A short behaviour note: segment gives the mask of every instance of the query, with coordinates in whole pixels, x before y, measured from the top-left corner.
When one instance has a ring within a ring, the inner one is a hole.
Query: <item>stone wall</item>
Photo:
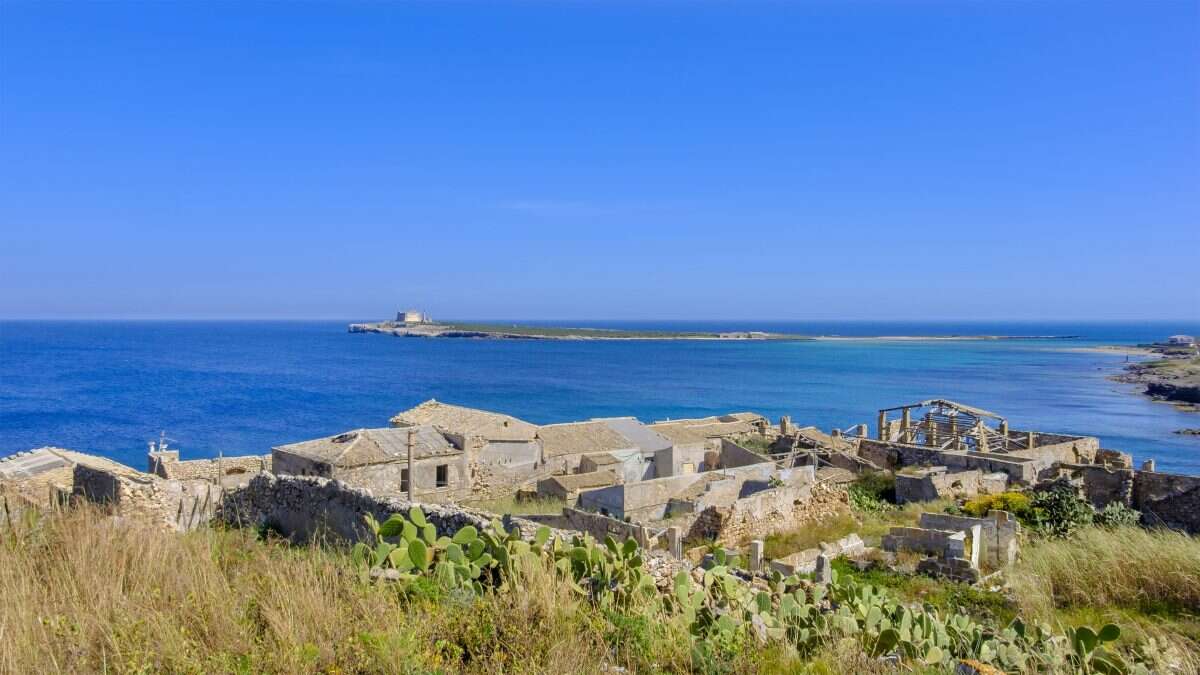
[[[944,466],[953,470],[967,470],[976,469],[986,473],[1002,472],[1008,475],[1010,481],[1031,484],[1036,481],[1040,473],[1048,464],[1013,454],[940,450],[933,448],[866,439],[859,439],[859,456],[883,468],[894,470],[906,466]]]
[[[261,474],[244,487],[227,494],[221,504],[218,515],[221,520],[231,525],[247,527],[269,526],[298,542],[306,541],[315,536],[328,536],[352,543],[369,537],[363,517],[368,513],[380,521],[395,513],[407,513],[412,504],[399,497],[373,496],[366,491],[349,486],[339,481],[312,477],[296,477]],[[495,515],[489,513],[447,504],[419,503],[420,507],[428,520],[436,526],[440,533],[452,533],[465,526],[486,527]],[[522,518],[504,517],[505,527],[518,527],[525,537],[532,537],[540,525]]]
[[[621,542],[629,538],[636,540],[642,547],[650,547],[657,539],[650,529],[637,523],[630,523],[600,514],[567,507],[563,511],[561,515],[543,516],[529,516],[529,520],[563,530],[574,531],[590,535],[598,541],[603,541],[604,537],[611,535],[616,541]]]
[[[689,540],[710,539],[721,545],[737,545],[744,541],[791,530],[808,523],[819,522],[849,509],[849,498],[844,488],[825,483],[786,486],[763,491],[735,501],[727,507],[712,506],[703,510],[692,524],[687,534]]]
[[[272,455],[255,455],[226,457],[210,459],[180,460],[178,451],[149,452],[148,459],[148,472],[167,479],[200,480],[216,481],[219,477],[242,474],[256,474],[262,471],[272,471]]]
[[[966,534],[960,530],[943,530],[920,527],[894,527],[882,537],[881,546],[885,551],[893,552],[908,551],[946,558],[956,557],[963,558],[966,552]]]
[[[84,464],[77,464],[74,469],[75,494],[79,497],[108,507],[121,517],[134,521],[181,531],[186,531],[209,523],[218,509],[221,501],[222,488],[207,480],[164,479],[156,475],[91,467]]]
[[[976,518],[938,513],[921,513],[919,521],[920,527],[929,529],[969,531],[976,526],[980,526],[980,537],[978,542],[971,545],[979,547],[979,560],[995,569],[1007,566],[1015,562],[1018,549],[1018,541],[1020,526],[1014,516],[1006,511],[989,511],[987,518]]]
[[[1091,465],[1063,465],[1063,469],[1081,486],[1083,495],[1098,510],[1113,502],[1120,502],[1143,513],[1143,524],[1151,526],[1166,526],[1193,534],[1200,534],[1200,476],[1175,474]]]

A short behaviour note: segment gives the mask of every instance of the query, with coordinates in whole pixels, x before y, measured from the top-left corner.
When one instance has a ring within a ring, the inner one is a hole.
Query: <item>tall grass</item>
[[[1135,527],[1112,529],[1089,527],[1067,540],[1040,540],[1022,550],[1022,560],[1013,576],[1031,608],[1086,606],[1118,606],[1150,613],[1161,612],[1177,612],[1200,613],[1200,540],[1181,533],[1165,530],[1147,530]]]
[[[361,584],[341,547],[317,545],[294,547],[277,540],[260,541],[254,532],[213,529],[182,535],[115,522],[92,508],[47,516],[19,532],[0,529],[0,673],[329,673],[521,672],[526,673],[667,672],[881,672],[878,663],[845,645],[835,645],[806,664],[785,648],[750,645],[732,652],[695,651],[685,623],[652,602],[620,611],[593,606],[540,564],[518,572],[511,591],[486,594],[481,599],[450,594],[427,582],[400,587]]]
[[[592,607],[577,601],[551,574],[531,572],[521,580],[523,592],[491,595],[482,600],[442,598],[437,592],[403,596],[394,588],[360,586],[342,550],[313,545],[299,548],[256,540],[254,532],[206,530],[183,535],[114,524],[88,508],[49,518],[23,533],[0,532],[0,673],[115,672],[399,672],[520,670],[530,672],[595,672],[599,665],[629,659],[605,645],[602,633],[591,630],[598,620]]]
[[[1111,621],[1120,624],[1133,641],[1152,637],[1180,652],[1177,658],[1194,671],[1200,667],[1200,539],[1168,530],[1147,530],[1136,527],[1115,528],[1087,527],[1067,539],[1042,539],[1025,544],[1019,562],[1009,575],[1017,601],[1026,616],[1060,625],[1095,624]]]

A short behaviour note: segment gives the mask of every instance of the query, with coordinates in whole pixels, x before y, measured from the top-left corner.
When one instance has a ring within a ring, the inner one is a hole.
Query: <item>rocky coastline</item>
[[[1147,358],[1127,365],[1122,372],[1108,377],[1113,381],[1136,385],[1142,388],[1142,394],[1156,401],[1167,402],[1184,412],[1200,412],[1200,358],[1194,349],[1180,349],[1163,345],[1145,345],[1136,347],[1114,347],[1108,350]],[[1196,434],[1195,429],[1183,429],[1176,432],[1182,434]]]

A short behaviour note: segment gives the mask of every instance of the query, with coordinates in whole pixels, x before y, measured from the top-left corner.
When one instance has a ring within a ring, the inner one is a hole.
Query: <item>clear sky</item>
[[[456,318],[932,319],[1200,318],[1200,2],[1182,2],[615,2],[65,3],[0,1],[0,317],[146,317],[381,318],[405,305]]]

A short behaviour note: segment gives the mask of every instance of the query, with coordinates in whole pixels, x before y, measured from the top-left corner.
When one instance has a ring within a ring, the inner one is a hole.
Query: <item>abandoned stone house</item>
[[[0,517],[10,517],[28,508],[42,509],[81,500],[103,505],[122,518],[186,531],[209,521],[220,500],[221,489],[208,480],[167,478],[139,471],[110,459],[58,448],[41,448],[0,459]]]
[[[272,464],[276,473],[300,476],[314,476],[334,479],[381,494],[408,495],[410,479],[414,498],[425,501],[440,502],[466,498],[472,494],[472,478],[468,450],[457,439],[434,426],[418,426],[352,430],[338,435],[275,447],[272,451]],[[412,466],[408,465],[411,451]]]
[[[115,469],[124,466],[105,458],[55,447],[44,447],[0,458],[0,492],[11,513],[30,507],[42,508],[68,502],[75,491],[74,470],[76,466],[82,464]]]

